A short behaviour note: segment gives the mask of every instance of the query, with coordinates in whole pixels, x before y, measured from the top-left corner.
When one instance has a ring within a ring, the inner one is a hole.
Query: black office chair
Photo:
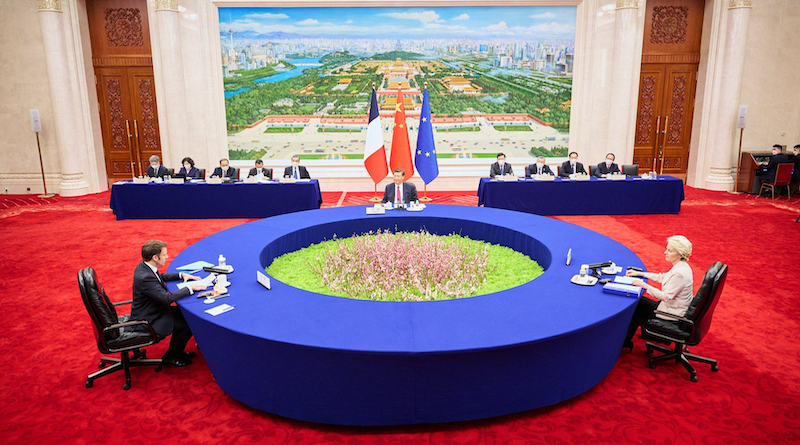
[[[206,180],[206,169],[202,168],[200,169],[198,169],[200,174],[198,179]]]
[[[648,320],[643,327],[643,337],[668,344],[674,343],[674,349],[648,342],[646,346],[648,354],[652,354],[654,350],[663,351],[664,355],[649,358],[649,367],[654,369],[657,362],[674,359],[683,365],[690,374],[691,382],[697,382],[696,371],[689,360],[710,364],[713,372],[719,371],[716,360],[689,353],[687,347],[697,345],[709,330],[714,310],[719,300],[727,275],[728,266],[720,262],[715,262],[708,270],[699,289],[693,298],[685,315],[681,317],[659,311],[654,312],[664,318],[654,317]]]
[[[95,379],[110,374],[119,370],[124,370],[126,382],[122,389],[127,390],[131,387],[130,367],[137,366],[156,366],[155,371],[159,372],[162,368],[162,359],[147,359],[146,352],[143,348],[157,343],[159,339],[152,326],[145,320],[129,321],[129,315],[118,316],[114,306],[126,304],[131,304],[132,300],[112,303],[105,292],[102,286],[97,283],[96,274],[93,268],[89,267],[79,270],[78,275],[78,282],[83,301],[92,321],[98,348],[102,354],[120,353],[120,359],[102,356],[99,365],[100,370],[88,376],[85,386],[91,388]],[[147,331],[135,331],[131,329],[135,326],[145,326]],[[106,369],[107,364],[113,365]],[[133,356],[128,356],[131,351]]]
[[[166,175],[171,176],[175,175],[174,174],[174,169],[170,168],[165,169],[167,170],[167,171]]]
[[[638,165],[623,165],[622,168],[622,172],[624,175],[631,176],[637,176],[638,174]]]

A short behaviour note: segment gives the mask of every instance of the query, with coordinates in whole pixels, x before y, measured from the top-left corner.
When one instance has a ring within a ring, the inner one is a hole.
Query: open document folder
[[[199,284],[207,286],[207,287],[212,285],[215,278],[216,278],[215,274],[210,274],[204,278],[200,280],[190,281],[180,283],[176,286],[180,289],[184,288],[192,284]]]

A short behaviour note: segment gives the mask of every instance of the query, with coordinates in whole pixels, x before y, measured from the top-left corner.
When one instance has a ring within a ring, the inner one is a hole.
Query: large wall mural
[[[566,156],[571,102],[576,7],[438,7],[434,8],[219,8],[219,15],[229,155],[231,159],[287,159],[294,153],[306,159],[362,159],[372,85],[377,91],[387,149],[389,150],[397,92],[401,89],[411,141],[415,141],[424,87],[428,87],[438,157],[494,157],[499,150],[510,156]]]

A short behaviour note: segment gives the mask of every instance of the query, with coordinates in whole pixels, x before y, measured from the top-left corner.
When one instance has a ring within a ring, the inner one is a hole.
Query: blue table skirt
[[[217,184],[196,183],[174,184],[135,184],[131,182],[113,185],[110,201],[110,207],[116,215],[117,220],[130,219],[191,219],[214,218],[260,218],[320,208],[322,201],[318,180],[291,184],[246,184],[242,182]]]
[[[171,262],[170,269],[199,260],[212,261],[222,253],[236,270],[228,276],[230,296],[210,306],[192,296],[178,302],[217,383],[228,395],[252,407],[295,419],[341,425],[387,425],[458,421],[491,417],[554,404],[585,392],[604,378],[615,365],[637,299],[602,293],[600,286],[584,287],[568,282],[582,264],[614,260],[619,266],[644,266],[628,248],[603,235],[568,223],[524,213],[464,206],[430,205],[422,212],[387,211],[386,215],[366,215],[364,205],[294,213],[251,222],[214,234],[188,247]],[[349,299],[302,291],[273,278],[271,291],[256,283],[256,273],[278,256],[327,239],[382,229],[405,231],[424,229],[436,234],[458,233],[521,251],[539,262],[546,270],[539,278],[502,292],[469,298],[431,302],[379,302]],[[203,311],[224,302],[236,308],[214,318]],[[572,248],[572,265],[564,265],[568,248]]]
[[[484,177],[480,181],[478,191],[478,205],[542,215],[615,215],[638,214],[678,214],[684,197],[683,182],[679,179],[667,176],[661,176],[654,180],[644,180],[640,178],[628,178],[624,181],[593,178],[589,181],[577,181],[558,178],[553,181],[537,181],[530,179],[524,181],[508,182],[494,181]]]

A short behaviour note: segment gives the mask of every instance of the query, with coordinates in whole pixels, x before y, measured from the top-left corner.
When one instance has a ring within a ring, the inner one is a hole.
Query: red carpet
[[[155,373],[149,368],[133,369],[133,388],[124,392],[122,374],[101,378],[90,390],[84,387],[86,375],[95,370],[99,356],[77,288],[76,270],[92,264],[113,301],[129,299],[132,275],[142,243],[154,237],[167,241],[172,258],[194,241],[247,220],[117,221],[107,207],[109,193],[77,198],[0,197],[0,230],[3,302],[0,319],[6,333],[0,341],[0,353],[4,357],[0,385],[0,443],[82,444],[86,443],[357,444],[457,443],[526,444],[534,443],[761,444],[800,443],[800,294],[796,282],[800,260],[800,224],[793,223],[800,210],[800,198],[775,200],[688,189],[680,215],[560,217],[619,240],[637,253],[651,270],[667,270],[662,254],[666,236],[683,233],[694,243],[693,265],[696,287],[708,265],[718,259],[730,265],[729,276],[709,334],[693,352],[719,359],[720,371],[712,374],[708,366],[697,365],[699,383],[691,383],[681,365],[666,362],[653,371],[647,367],[643,342],[637,338],[633,353],[623,352],[616,367],[604,381],[583,395],[554,407],[476,422],[406,428],[356,429],[302,423],[251,410],[228,397],[217,387],[201,355],[192,366]],[[365,203],[372,193],[324,193],[324,207]],[[474,192],[430,193],[439,202],[475,205]],[[167,348],[166,342],[150,348],[150,356],[157,357]]]

